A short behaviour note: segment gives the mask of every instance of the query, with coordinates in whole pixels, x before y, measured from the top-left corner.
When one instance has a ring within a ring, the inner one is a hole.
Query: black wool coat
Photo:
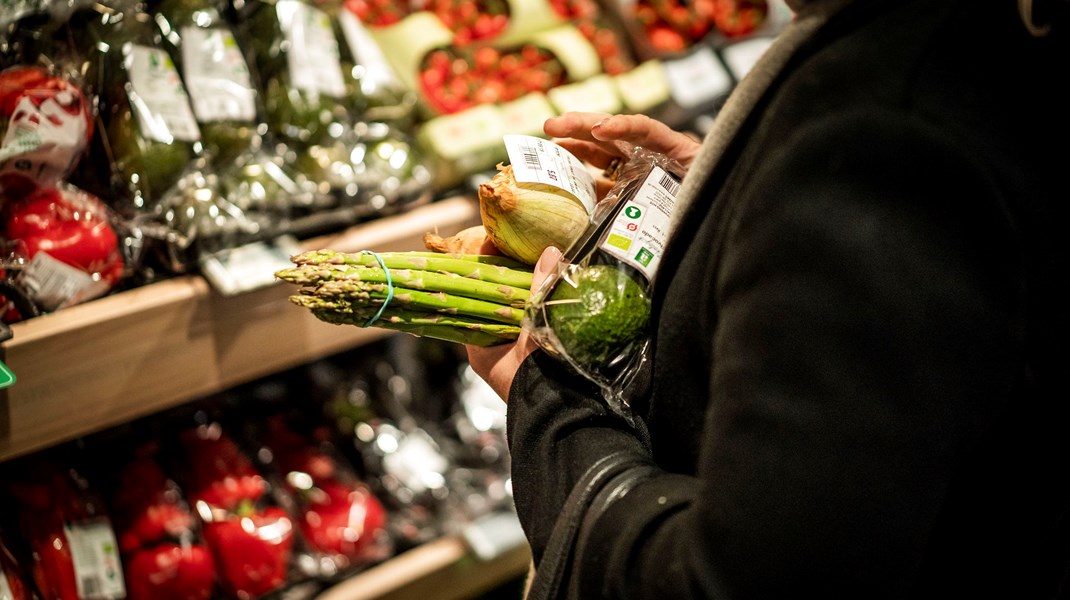
[[[625,451],[659,468],[657,473],[594,517],[589,540],[574,572],[588,598],[1050,598],[1056,595],[1070,561],[1070,396],[1067,385],[1070,298],[1066,297],[1070,187],[1070,99],[1065,86],[1070,60],[1065,31],[1035,39],[1022,26],[1014,0],[858,0],[831,18],[791,59],[761,98],[712,172],[669,243],[654,285],[655,331],[646,385],[636,389],[632,403],[641,425],[632,429],[603,406],[594,390],[541,351],[530,357],[517,374],[509,399],[509,437],[517,508],[537,561],[571,486],[589,465],[611,451]]]

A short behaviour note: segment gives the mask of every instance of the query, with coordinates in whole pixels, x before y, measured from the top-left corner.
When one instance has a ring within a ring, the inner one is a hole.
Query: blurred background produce
[[[626,3],[616,0],[416,0],[400,3],[365,0],[22,0],[0,18],[0,47],[4,47],[0,91],[0,201],[6,205],[38,188],[79,189],[105,206],[123,264],[121,270],[99,275],[74,261],[65,263],[90,274],[98,284],[78,301],[182,274],[228,270],[232,280],[244,265],[235,265],[236,249],[261,245],[263,254],[282,256],[297,242],[458,194],[471,196],[503,158],[502,134],[540,135],[544,118],[566,110],[640,111],[701,135],[725,96],[791,16],[781,0],[643,0]],[[3,234],[5,298],[33,302],[19,278],[31,256],[16,252],[16,233]],[[26,115],[47,116],[32,150],[27,150]],[[209,280],[227,294],[272,282],[220,283],[229,277],[211,276]],[[31,317],[77,303],[52,301],[23,311]]]
[[[277,283],[271,275],[311,241],[370,231],[389,241],[375,222],[415,214],[438,202],[457,226],[456,203],[476,201],[476,190],[505,158],[502,134],[540,135],[544,118],[567,109],[643,112],[701,136],[722,102],[789,16],[780,2],[735,4],[740,30],[718,29],[707,8],[690,2],[673,8],[704,17],[708,26],[656,50],[638,10],[606,0],[380,2],[376,0],[17,0],[0,11],[0,248],[0,307],[7,329],[3,361],[48,366],[47,385],[28,372],[0,401],[0,440],[15,439],[0,466],[0,570],[12,597],[309,598],[438,540],[463,539],[466,565],[477,570],[525,544],[513,518],[503,404],[466,366],[455,345],[405,335],[344,341],[362,347],[333,355],[291,331],[275,331],[277,305],[262,301],[273,289],[235,299],[229,297]],[[173,342],[237,365],[236,355],[261,363],[237,376],[195,369],[159,349]],[[30,431],[19,421],[28,405],[63,406]],[[192,306],[173,320],[155,315],[174,295]],[[102,379],[114,393],[138,395],[138,402],[102,399]],[[74,434],[51,431],[75,420],[95,423]],[[252,348],[267,328],[272,348]],[[118,352],[138,359],[116,366]],[[71,361],[89,348],[94,360]]]

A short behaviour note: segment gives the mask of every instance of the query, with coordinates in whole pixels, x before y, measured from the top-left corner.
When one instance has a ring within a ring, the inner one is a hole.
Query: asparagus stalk
[[[299,295],[290,297],[292,302],[314,311],[328,311],[351,316],[356,324],[365,325],[370,319],[375,318],[373,325],[383,324],[416,326],[427,325],[449,326],[461,329],[485,332],[508,339],[516,339],[521,330],[520,326],[488,321],[463,315],[449,315],[416,311],[386,306],[381,312],[376,308],[350,302],[343,299],[330,299],[317,296]]]
[[[508,305],[519,308],[523,307],[530,295],[529,289],[466,278],[456,274],[407,269],[390,269],[389,274],[393,285],[415,290],[421,290],[444,293]],[[316,285],[330,281],[357,281],[375,283],[387,283],[387,272],[381,268],[360,266],[306,264],[276,272],[276,277],[293,283],[305,285]]]
[[[490,346],[511,341],[509,338],[482,331],[462,328],[449,325],[431,324],[422,325],[386,322],[376,322],[375,326],[380,328],[403,332],[422,337],[432,338],[446,341],[481,346]],[[342,325],[364,325],[364,319],[355,315],[328,309],[315,309],[311,311],[315,317],[325,322]]]
[[[532,280],[531,268],[507,258],[482,255],[445,254],[430,252],[385,252],[377,254],[387,269],[411,269],[455,274],[464,277],[530,290]],[[330,265],[379,266],[379,259],[370,254],[337,252],[330,250],[309,251],[295,256],[290,260],[299,265]]]
[[[424,291],[395,286],[390,300],[391,304],[412,310],[427,311],[444,314],[466,315],[506,324],[519,325],[524,315],[524,309],[494,302],[439,292]],[[344,299],[355,305],[379,306],[387,300],[388,292],[386,284],[344,279],[321,282],[315,289],[305,290],[306,295]]]

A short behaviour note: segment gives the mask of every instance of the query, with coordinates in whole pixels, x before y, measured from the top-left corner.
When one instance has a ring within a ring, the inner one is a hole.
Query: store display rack
[[[16,384],[0,392],[0,463],[84,436],[390,335],[385,329],[335,326],[318,321],[308,311],[295,308],[286,298],[294,290],[280,283],[233,296],[222,296],[201,276],[191,275],[164,280],[12,325],[13,337],[0,346],[0,356],[17,376]],[[415,548],[341,583],[322,595],[325,600],[378,600],[432,597],[443,600],[467,598],[523,574],[529,559],[527,547],[518,547],[487,561],[474,558],[460,537],[446,537]],[[445,236],[479,222],[478,204],[469,197],[452,197],[300,243],[304,249],[399,251],[423,249],[422,236],[431,230]]]

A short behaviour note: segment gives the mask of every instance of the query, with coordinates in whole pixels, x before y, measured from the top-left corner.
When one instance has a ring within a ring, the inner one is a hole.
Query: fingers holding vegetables
[[[701,145],[699,141],[688,135],[674,130],[663,123],[644,115],[611,115],[600,113],[569,112],[546,120],[544,124],[544,132],[554,138],[561,138],[554,141],[581,159],[599,168],[607,168],[613,158],[629,157],[634,146],[641,146],[651,151],[661,153],[687,167],[694,159]]]

